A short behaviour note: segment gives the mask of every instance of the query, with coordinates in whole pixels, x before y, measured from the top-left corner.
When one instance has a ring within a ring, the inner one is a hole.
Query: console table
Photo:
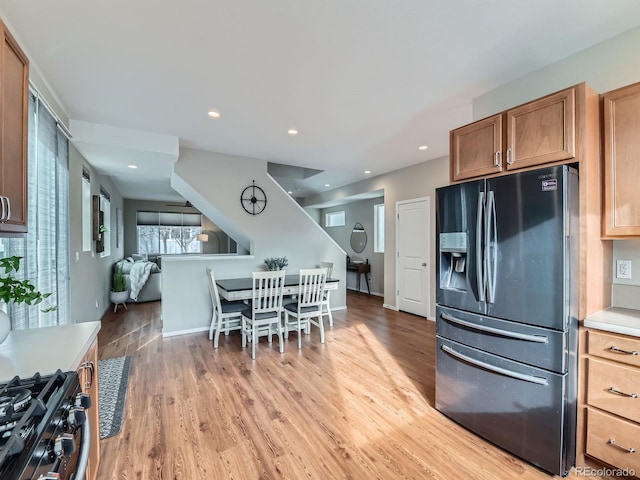
[[[364,275],[366,282],[368,293],[370,295],[370,288],[369,284],[368,275],[370,272],[370,263],[347,263],[346,270],[349,271],[357,272],[357,291],[360,292],[360,287],[361,275]]]

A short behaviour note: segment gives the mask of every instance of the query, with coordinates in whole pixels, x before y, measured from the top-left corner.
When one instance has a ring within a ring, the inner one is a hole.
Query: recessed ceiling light
[[[287,131],[287,132],[290,136],[294,136],[298,134],[299,133],[297,129],[292,128]]]
[[[221,117],[219,116],[221,116],[219,112],[215,110],[211,110],[209,111],[208,112],[208,117],[216,119]]]
[[[328,184],[323,185],[326,187],[330,187],[331,185],[327,183]]]
[[[421,145],[423,146],[419,146],[418,149],[422,151],[427,150],[428,148],[428,146],[426,145]]]
[[[139,167],[135,165],[128,165],[128,168],[132,169],[136,169]]]
[[[286,192],[291,195],[294,193],[291,191]]]
[[[365,174],[369,174],[372,172],[369,170],[365,170],[364,172]]]

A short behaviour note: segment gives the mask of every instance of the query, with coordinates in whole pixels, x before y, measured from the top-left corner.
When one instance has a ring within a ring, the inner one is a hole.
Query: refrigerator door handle
[[[495,302],[497,267],[497,257],[495,243],[497,226],[496,225],[495,195],[493,191],[487,192],[487,203],[485,219],[486,223],[485,230],[485,253],[486,271],[487,293],[487,300],[490,304]]]
[[[441,349],[450,355],[470,364],[481,368],[490,371],[516,379],[541,385],[548,385],[548,380],[545,378],[524,374],[490,364],[473,358],[458,352],[446,345],[442,345]]]
[[[489,333],[508,338],[537,343],[541,343],[548,344],[548,339],[546,336],[523,334],[477,324],[460,319],[454,317],[443,312],[440,317],[443,319],[475,330]]]
[[[485,300],[485,277],[484,258],[482,250],[482,239],[483,227],[482,227],[485,202],[485,192],[479,192],[478,195],[477,216],[476,231],[476,279],[479,301],[484,302]]]

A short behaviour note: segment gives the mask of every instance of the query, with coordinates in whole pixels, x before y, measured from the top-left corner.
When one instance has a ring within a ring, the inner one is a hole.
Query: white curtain
[[[30,93],[29,105],[28,152],[28,232],[25,238],[1,240],[0,252],[2,256],[17,255],[23,257],[18,277],[29,279],[40,292],[52,294],[44,303],[32,306],[10,304],[8,309],[13,329],[25,329],[59,325],[69,323],[69,242],[68,193],[69,189],[68,158],[68,140],[58,128],[56,120],[38,100],[36,96]],[[43,313],[42,308],[56,305],[57,311]]]

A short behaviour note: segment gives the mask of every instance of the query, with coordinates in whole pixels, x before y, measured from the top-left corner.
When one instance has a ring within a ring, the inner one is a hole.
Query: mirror
[[[362,253],[366,245],[367,241],[367,235],[362,224],[358,222],[354,227],[351,234],[350,241],[351,248],[357,253]]]

